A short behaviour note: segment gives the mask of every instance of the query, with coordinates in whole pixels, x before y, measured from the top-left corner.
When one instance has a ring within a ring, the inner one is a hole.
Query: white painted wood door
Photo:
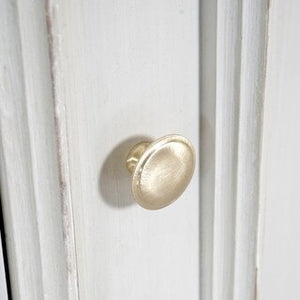
[[[52,1],[48,4],[49,19],[48,24],[51,36],[51,52],[54,99],[61,147],[62,179],[68,190],[63,201],[72,202],[78,283],[78,294],[81,299],[199,299],[199,176],[197,167],[191,184],[179,201],[164,209],[157,211],[147,211],[135,204],[130,191],[130,177],[125,167],[126,154],[135,143],[149,137],[154,138],[170,133],[179,133],[189,138],[199,150],[199,55],[198,38],[199,30],[198,1],[192,0],[183,2],[165,1],[128,2],[94,1],[77,1],[71,6],[67,3]]]
[[[257,257],[261,244],[257,242],[262,216],[260,180],[261,142],[265,124],[263,116],[264,96],[266,65],[270,55],[267,51],[268,2],[259,0],[221,0],[185,1],[157,0],[135,1],[77,0],[70,2],[58,0],[39,1],[3,0],[0,4],[0,68],[1,192],[10,275],[10,283],[13,299],[39,300],[43,299],[68,300],[160,299],[253,300],[259,295],[259,265]],[[170,206],[157,211],[147,211],[135,204],[130,191],[130,177],[125,168],[125,158],[130,146],[146,137],[156,138],[170,133],[180,133],[191,140],[197,152],[197,166],[192,182],[179,200]],[[270,77],[267,81],[267,98],[273,83]]]

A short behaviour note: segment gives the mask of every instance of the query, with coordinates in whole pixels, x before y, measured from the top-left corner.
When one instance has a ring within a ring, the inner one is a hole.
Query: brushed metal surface
[[[170,204],[180,197],[188,185],[192,177],[195,166],[195,154],[192,144],[183,136],[174,134],[165,136],[151,143],[148,141],[142,142],[134,146],[129,153],[126,161],[127,167],[132,176],[132,190],[134,198],[138,204],[147,209],[157,209],[162,208]]]

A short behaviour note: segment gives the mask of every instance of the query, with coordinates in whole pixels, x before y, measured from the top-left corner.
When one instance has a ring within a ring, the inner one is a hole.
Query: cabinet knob
[[[162,208],[174,202],[184,191],[188,185],[192,177],[195,166],[195,152],[191,143],[188,139],[180,135],[171,134],[160,138],[152,142],[148,141],[144,141],[137,144],[130,150],[126,162],[127,168],[132,175],[132,192],[136,202],[144,208],[153,210]]]

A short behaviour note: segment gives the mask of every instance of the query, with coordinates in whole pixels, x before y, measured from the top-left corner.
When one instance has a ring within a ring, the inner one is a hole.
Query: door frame
[[[0,152],[1,170],[1,188],[2,204],[5,226],[6,244],[8,255],[11,286],[13,299],[78,299],[74,235],[71,207],[67,197],[69,185],[63,175],[61,151],[65,147],[60,143],[59,130],[63,108],[56,106],[49,54],[51,48],[48,39],[47,16],[46,1],[9,1],[5,0],[0,2],[0,25],[2,29],[0,47],[1,70],[0,107],[1,142]]]
[[[266,60],[269,1],[240,1],[218,0],[216,1],[203,1],[200,9],[201,65],[200,99],[201,113],[200,137],[201,177],[201,234],[200,239],[202,268],[201,269],[201,299],[256,299],[257,285],[257,254],[260,214],[260,161]]]

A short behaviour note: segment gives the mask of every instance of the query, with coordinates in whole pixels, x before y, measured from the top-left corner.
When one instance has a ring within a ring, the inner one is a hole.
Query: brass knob
[[[143,207],[152,210],[162,208],[174,202],[184,191],[188,185],[193,175],[195,164],[195,153],[192,144],[183,136],[172,134],[174,135],[168,135],[158,139],[153,142],[145,141],[136,144],[130,151],[127,158],[126,164],[129,171],[132,175],[132,189],[133,195],[137,203]]]

